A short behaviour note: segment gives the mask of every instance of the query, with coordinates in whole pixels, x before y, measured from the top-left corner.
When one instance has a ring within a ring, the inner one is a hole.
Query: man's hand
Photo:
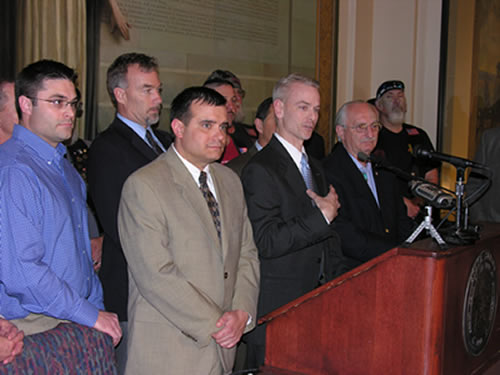
[[[92,238],[90,241],[91,245],[91,252],[94,268],[94,269],[97,273],[101,267],[102,256],[103,236],[99,236],[101,237]]]
[[[3,364],[7,364],[11,362],[15,356],[21,353],[23,348],[23,340],[24,336],[23,332],[18,330],[13,324],[4,319],[0,319],[0,360]]]
[[[404,197],[403,198],[404,202],[407,208],[407,214],[410,218],[414,219],[418,214],[420,210],[420,207],[417,202],[411,199]]]
[[[119,324],[117,314],[104,311],[99,311],[98,317],[96,322],[93,328],[98,330],[111,336],[113,340],[113,345],[117,346],[122,336],[122,332]]]
[[[306,192],[308,195],[316,204],[328,221],[328,222],[332,222],[337,215],[338,214],[338,210],[341,206],[334,188],[330,185],[328,194],[324,197],[319,196],[313,191],[309,189]]]
[[[249,317],[247,312],[240,310],[235,310],[233,311],[225,312],[219,319],[216,323],[216,328],[222,328],[217,332],[211,335],[219,345],[224,348],[231,348],[235,346],[239,341],[243,333],[247,323]]]

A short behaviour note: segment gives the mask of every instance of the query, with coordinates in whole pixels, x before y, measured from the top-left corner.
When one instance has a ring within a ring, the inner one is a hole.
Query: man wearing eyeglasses
[[[110,335],[115,345],[120,341],[121,333],[116,314],[104,311],[102,289],[100,282],[93,269],[88,231],[85,186],[77,172],[65,158],[66,148],[60,143],[71,138],[76,109],[79,104],[75,90],[76,72],[56,61],[42,60],[29,65],[20,72],[15,83],[16,107],[21,123],[14,126],[12,137],[0,147],[0,315],[9,320],[28,335],[52,329],[63,321],[70,321],[94,328]]]
[[[370,104],[360,101],[352,101],[344,104],[339,110],[335,120],[336,132],[340,142],[335,145],[333,150],[322,163],[325,170],[327,182],[335,187],[341,205],[335,227],[341,238],[341,244],[347,268],[351,269],[379,255],[404,241],[411,229],[411,222],[406,213],[402,198],[398,193],[395,177],[387,171],[375,169],[373,165],[359,156],[360,152],[370,156],[377,143],[378,136],[381,126],[376,108]]]

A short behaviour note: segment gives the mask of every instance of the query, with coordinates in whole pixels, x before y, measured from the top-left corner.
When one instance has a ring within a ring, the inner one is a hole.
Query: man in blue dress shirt
[[[111,336],[115,345],[120,341],[121,333],[116,314],[103,311],[102,287],[93,269],[88,231],[85,186],[77,172],[65,158],[66,148],[61,143],[71,137],[78,101],[75,89],[76,73],[62,63],[48,60],[41,60],[25,67],[17,77],[15,85],[16,107],[20,120],[20,125],[15,124],[12,137],[0,147],[0,315],[10,320],[28,335],[54,328],[60,321],[69,321],[95,328]]]

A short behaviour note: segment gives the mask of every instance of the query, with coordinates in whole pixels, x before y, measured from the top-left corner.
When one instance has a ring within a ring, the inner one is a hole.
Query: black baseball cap
[[[392,90],[397,89],[404,91],[405,87],[404,83],[402,81],[396,80],[389,80],[391,81],[386,81],[381,84],[377,90],[376,97],[377,100],[384,94],[388,91]]]

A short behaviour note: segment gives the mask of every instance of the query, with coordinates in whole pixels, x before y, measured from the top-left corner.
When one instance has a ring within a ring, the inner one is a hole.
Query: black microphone
[[[453,207],[455,205],[456,201],[454,196],[444,191],[436,185],[427,182],[417,181],[419,180],[414,180],[409,182],[409,186],[411,190],[414,195],[423,199],[431,205],[437,208],[441,208],[445,209]]]
[[[446,162],[451,164],[457,167],[465,168],[470,167],[483,169],[486,167],[483,165],[470,160],[450,155],[445,154],[430,150],[424,148],[417,144],[414,149],[413,155],[420,158],[433,159]]]
[[[384,152],[380,150],[375,151],[369,155],[363,152],[359,152],[357,155],[358,160],[362,162],[369,162],[369,161],[378,166],[378,165],[385,164],[385,157]]]
[[[358,160],[362,162],[366,162],[370,161],[376,167],[384,169],[389,171],[404,180],[409,181],[415,179],[419,179],[414,176],[412,176],[406,172],[399,168],[394,166],[387,162],[384,151],[380,150],[375,150],[371,155],[367,155],[367,154],[363,152],[359,152],[357,156]]]

